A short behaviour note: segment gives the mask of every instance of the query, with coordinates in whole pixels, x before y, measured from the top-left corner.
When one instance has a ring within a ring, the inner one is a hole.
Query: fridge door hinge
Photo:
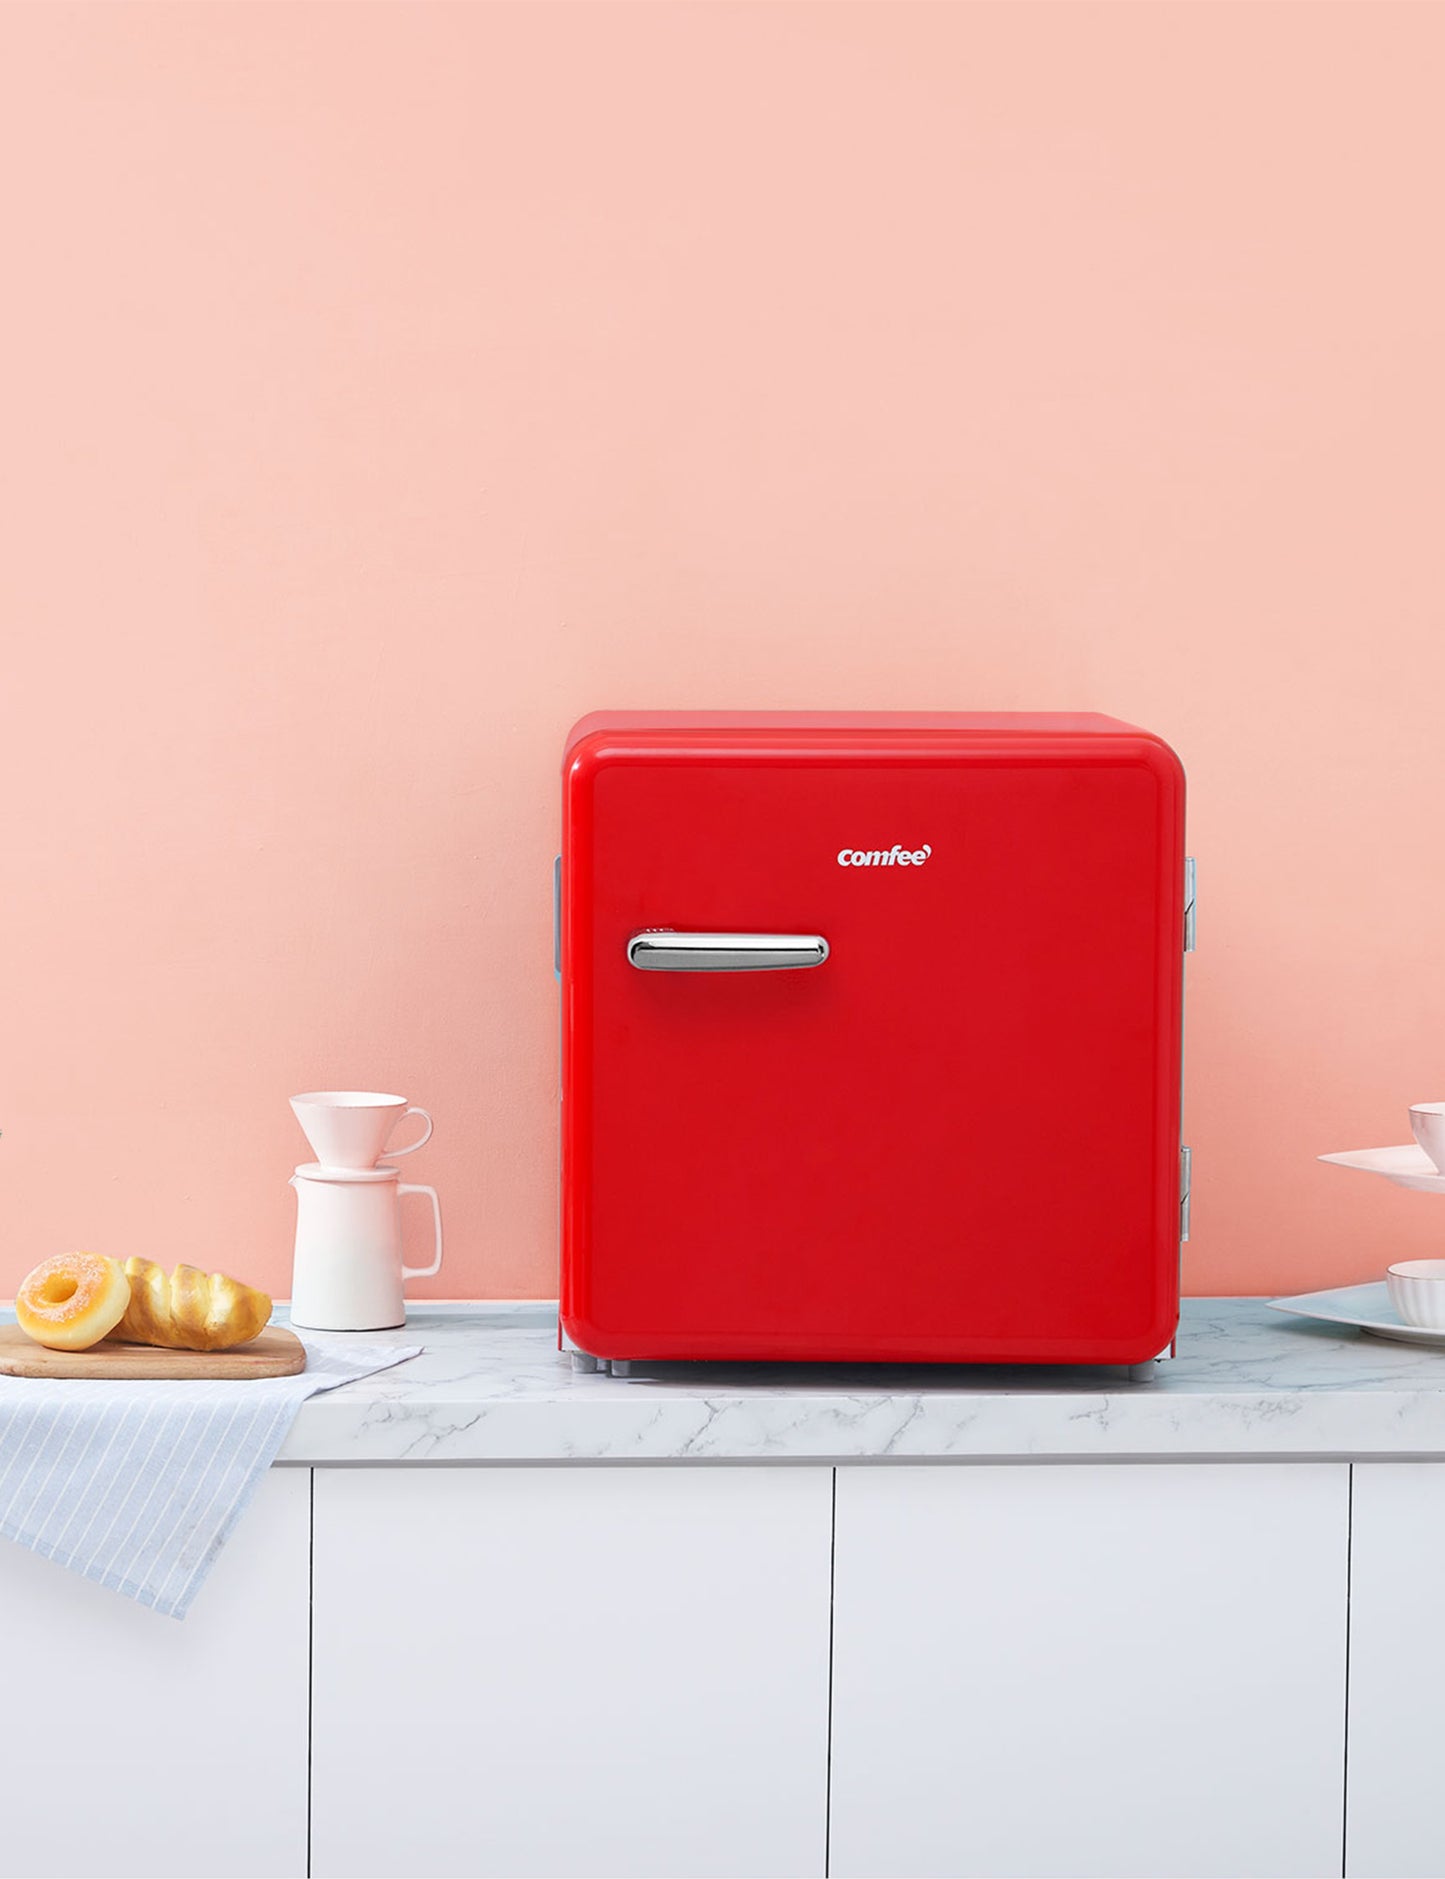
[[[1194,951],[1196,946],[1196,863],[1194,857],[1187,857],[1185,863],[1184,900],[1184,951],[1188,953]]]
[[[1192,1149],[1188,1146],[1181,1146],[1180,1183],[1180,1243],[1188,1241],[1190,1234],[1190,1226],[1192,1170]]]

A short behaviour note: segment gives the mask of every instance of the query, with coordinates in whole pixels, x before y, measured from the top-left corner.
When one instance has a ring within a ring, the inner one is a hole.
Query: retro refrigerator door
[[[1168,748],[1140,734],[1130,739],[924,738],[862,752],[736,750],[584,752],[570,772],[564,895],[564,1324],[576,1344],[602,1357],[1140,1361],[1168,1344],[1177,1310],[1179,1013],[1182,936],[1182,777]]]

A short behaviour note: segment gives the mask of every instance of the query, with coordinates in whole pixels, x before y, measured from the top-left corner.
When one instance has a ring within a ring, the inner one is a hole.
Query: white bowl
[[[1387,1284],[1390,1300],[1401,1319],[1408,1324],[1425,1329],[1445,1330],[1445,1259],[1423,1259],[1398,1263],[1387,1268]]]
[[[1417,1143],[1427,1154],[1438,1170],[1445,1172],[1445,1102],[1431,1102],[1412,1105],[1409,1111],[1412,1130]]]

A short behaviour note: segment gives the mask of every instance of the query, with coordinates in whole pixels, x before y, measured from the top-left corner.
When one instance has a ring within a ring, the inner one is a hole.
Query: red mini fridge
[[[636,713],[584,717],[566,743],[558,942],[562,1000],[562,1333],[578,1351],[607,1360],[1140,1363],[1166,1350],[1176,1330],[1189,1160],[1180,1142],[1182,958],[1192,931],[1192,867],[1185,869],[1183,769],[1158,736],[1097,714]]]

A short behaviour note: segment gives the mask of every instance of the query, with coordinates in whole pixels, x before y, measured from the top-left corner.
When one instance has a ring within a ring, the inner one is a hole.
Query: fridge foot
[[[574,1374],[595,1374],[599,1368],[599,1360],[592,1355],[576,1350],[570,1352],[571,1362],[571,1367]]]
[[[1151,1359],[1144,1362],[1127,1366],[1127,1373],[1130,1381],[1136,1383],[1146,1383],[1153,1382],[1156,1378],[1156,1369],[1157,1359]]]

